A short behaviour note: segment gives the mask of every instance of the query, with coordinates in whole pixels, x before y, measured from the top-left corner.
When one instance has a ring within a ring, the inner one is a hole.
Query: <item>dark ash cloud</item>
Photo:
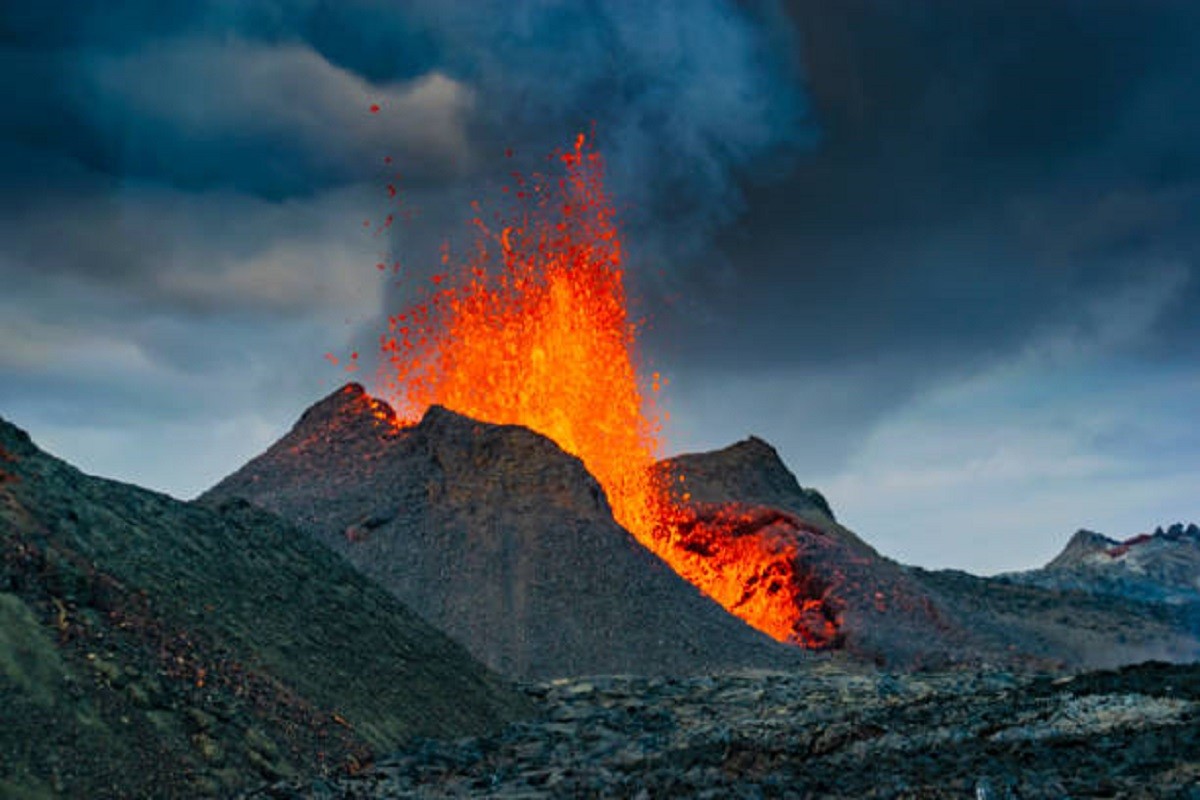
[[[622,210],[639,315],[647,316],[646,358],[672,378],[673,447],[717,446],[754,431],[776,443],[805,483],[818,483],[867,537],[923,562],[999,564],[1006,526],[1031,531],[1007,549],[1031,559],[1079,523],[1122,535],[1133,525],[1195,516],[1194,430],[1200,295],[1200,107],[1192,97],[1200,76],[1200,7],[1187,1],[1006,2],[696,0],[690,4],[289,0],[64,2],[0,4],[0,370],[0,408],[90,467],[189,495],[234,467],[343,374],[324,364],[324,352],[372,348],[380,312],[402,302],[409,288],[382,283],[373,263],[395,256],[416,274],[436,265],[439,243],[458,236],[472,199],[487,199],[512,169],[528,172],[593,124]],[[415,219],[379,237],[361,223],[385,212],[383,156],[392,156]],[[198,449],[187,465],[173,464],[172,440]]]
[[[701,259],[688,299],[660,324],[660,345],[672,358],[715,359],[736,368],[920,356],[932,365],[948,368],[1012,351],[1035,329],[1078,313],[1088,298],[1152,280],[1160,270],[1181,267],[1195,278],[1199,239],[1191,222],[1200,208],[1196,164],[1200,114],[1187,89],[1200,66],[1193,44],[1200,29],[1200,10],[1184,3],[1138,4],[1021,3],[901,4],[861,1],[837,4],[794,2],[788,6],[802,36],[811,94],[825,137],[784,179],[746,188],[746,214],[721,234],[715,254]],[[1200,280],[1187,281],[1156,341],[1168,350],[1199,330],[1182,313],[1200,298]],[[693,329],[697,313],[710,323],[706,331]]]

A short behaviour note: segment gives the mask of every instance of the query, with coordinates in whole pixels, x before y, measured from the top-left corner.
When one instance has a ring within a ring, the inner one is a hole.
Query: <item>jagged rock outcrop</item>
[[[1104,552],[1120,543],[1102,534],[1084,529],[1080,529],[1074,534],[1060,553],[1046,565],[1046,569],[1068,569],[1081,563],[1100,553]]]
[[[1096,532],[1081,529],[1069,541],[1064,550],[1041,569],[1007,575],[1010,580],[1047,587],[1147,602],[1161,602],[1179,606],[1195,605],[1200,609],[1200,528],[1193,524],[1176,523],[1164,529],[1160,526],[1152,533],[1142,533],[1123,540],[1117,540]]]
[[[129,485],[90,477],[38,449],[24,432],[0,419],[0,796],[165,797],[217,796],[283,776],[354,769],[413,735],[452,736],[486,732],[530,712],[528,700],[324,546],[272,515],[236,501],[207,509]]]
[[[687,492],[693,501],[703,503],[720,503],[735,500],[742,503],[787,509],[818,524],[836,521],[833,511],[821,493],[815,489],[802,487],[771,445],[758,437],[752,437],[716,451],[680,455],[664,461],[659,467],[686,480],[676,486],[678,493]]]
[[[311,407],[285,437],[204,495],[206,504],[239,497],[289,519],[340,553],[432,623],[452,635],[486,663],[507,674],[526,677],[630,672],[687,673],[750,665],[786,665],[806,656],[797,648],[780,645],[732,617],[647,551],[614,522],[602,489],[579,462],[548,439],[522,427],[483,424],[434,406],[417,426],[400,430],[391,423],[391,409],[351,384]]]

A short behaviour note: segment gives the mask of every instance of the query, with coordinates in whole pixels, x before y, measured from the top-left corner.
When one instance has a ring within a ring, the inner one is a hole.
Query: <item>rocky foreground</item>
[[[1200,798],[1200,665],[1182,666],[1155,663],[1070,677],[1026,676],[1000,671],[911,674],[874,673],[833,659],[793,672],[748,671],[679,679],[628,677],[581,678],[529,684],[524,689],[542,710],[538,720],[511,725],[498,735],[452,741],[420,740],[354,775],[310,783],[277,784],[247,795],[254,798],[551,797],[723,797],[1032,798],[1093,797]]]
[[[0,419],[0,797],[349,797],[1195,797],[1200,800],[1200,602],[1193,602],[1195,537],[1182,527],[1120,541],[1089,535],[1044,570],[1053,581],[927,571],[890,562],[838,523],[818,492],[802,488],[768,444],[757,440],[678,459],[692,503],[751,505],[725,551],[681,529],[682,547],[735,556],[744,540],[778,537],[791,564],[782,574],[803,584],[837,634],[820,653],[780,644],[749,628],[666,567],[615,523],[596,480],[551,441],[521,427],[485,425],[435,407],[417,427],[388,425],[388,408],[351,385],[311,408],[287,436],[198,502],[186,503],[136,487],[88,476],[38,449],[25,433]],[[1090,673],[1152,659],[1177,662]],[[756,571],[744,586],[773,591]]]

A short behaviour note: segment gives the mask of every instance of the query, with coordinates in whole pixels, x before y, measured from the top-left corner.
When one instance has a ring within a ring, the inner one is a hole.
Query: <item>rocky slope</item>
[[[243,502],[206,509],[125,484],[93,478],[40,451],[22,431],[0,421],[0,797],[194,796],[219,794],[281,776],[353,769],[414,735],[457,736],[492,729],[529,712],[526,699],[312,538]]]
[[[1200,526],[1177,523],[1165,529],[1159,527],[1152,533],[1139,534],[1124,540],[1117,540],[1096,532],[1081,529],[1073,536],[1062,552],[1041,569],[1005,575],[1011,581],[1057,589],[1073,590],[1098,595],[1179,605],[1200,603]]]
[[[750,519],[774,520],[772,513],[782,515],[786,523],[741,531],[740,536],[768,535],[791,542],[798,573],[810,587],[810,594],[821,598],[827,614],[834,618],[839,636],[838,646],[870,661],[910,667],[931,667],[973,662],[985,656],[1008,659],[1012,654],[1002,649],[990,654],[988,644],[977,639],[950,606],[937,593],[910,576],[901,566],[883,557],[851,531],[838,524],[826,500],[815,490],[801,487],[770,444],[754,437],[713,452],[683,455],[663,462],[658,467],[672,477],[677,499],[703,514],[731,505],[756,509]]]
[[[770,446],[758,439],[662,463],[693,521],[679,530],[677,545],[719,560],[756,541],[785,554],[813,605],[810,631],[829,627],[831,649],[817,654],[768,640],[698,593],[614,523],[601,489],[578,461],[526,428],[484,425],[436,407],[415,428],[397,429],[386,406],[351,385],[312,407],[283,439],[193,504],[86,475],[39,451],[22,432],[0,420],[0,796],[218,796],[268,780],[258,797],[555,796],[939,797],[1188,796],[1200,778],[1200,667],[1159,664],[1070,678],[1035,676],[1152,659],[1200,660],[1200,619],[1188,597],[1194,530],[1180,526],[1122,542],[1082,533],[1044,571],[991,579],[896,565],[839,524],[819,492],[801,487]],[[400,598],[498,669],[535,680],[519,694],[395,599]],[[723,513],[736,522],[731,540],[714,541],[704,527]]]
[[[924,674],[885,674],[827,664],[788,672],[745,672],[679,679],[620,677],[568,680],[528,685],[527,690],[543,709],[539,718],[488,737],[416,743],[351,777],[317,783],[279,783],[252,793],[254,798],[420,798],[480,796],[499,798],[579,797],[802,798],[1051,798],[1074,797],[1198,798],[1200,790],[1200,666],[1148,665],[1058,679],[997,671]]]
[[[1108,668],[1154,659],[1175,662],[1200,661],[1200,630],[1188,608],[1015,582],[1002,578],[985,578],[954,570],[929,571],[908,566],[911,576],[943,599],[970,628],[987,661],[1006,664],[1010,659],[994,657],[997,652],[1037,654],[1042,667],[1064,670]]]
[[[629,672],[692,673],[756,664],[782,666],[805,657],[797,648],[780,645],[742,623],[683,581],[614,522],[602,490],[577,459],[562,452],[553,442],[522,427],[482,424],[434,406],[416,427],[400,430],[390,424],[391,409],[350,384],[309,409],[286,436],[202,497],[206,504],[240,497],[291,521],[329,545],[436,626],[451,634],[481,660],[506,674],[529,677]]]
[[[1200,615],[1125,598],[1101,597],[1080,591],[1060,578],[1046,584],[983,578],[956,571],[934,572],[900,565],[882,557],[852,532],[837,524],[827,501],[815,490],[801,487],[770,445],[754,437],[722,450],[679,457],[663,463],[663,468],[687,477],[677,490],[699,506],[736,500],[784,510],[798,521],[787,534],[798,540],[802,570],[825,591],[838,608],[845,646],[851,653],[895,666],[930,668],[954,664],[1000,664],[1065,669],[1112,667],[1153,658],[1174,661],[1200,660]],[[1184,575],[1200,575],[1183,554],[1168,559],[1150,555],[1172,568],[1144,569],[1140,574],[1154,586],[1179,586]],[[1166,532],[1179,553],[1191,553],[1185,530]],[[1114,560],[1105,553],[1105,565]]]

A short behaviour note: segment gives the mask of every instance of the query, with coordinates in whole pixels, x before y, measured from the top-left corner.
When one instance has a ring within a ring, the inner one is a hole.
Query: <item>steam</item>
[[[448,69],[480,90],[486,122],[498,133],[540,146],[561,144],[573,129],[595,121],[617,195],[633,205],[635,214],[687,221],[701,227],[727,219],[737,206],[733,178],[737,169],[799,141],[809,141],[803,92],[788,67],[789,54],[765,30],[770,13],[755,15],[724,0],[698,0],[682,12],[676,4],[605,2],[566,4],[527,0],[490,6],[490,13],[480,16],[474,4],[431,3],[431,13],[447,45]]]
[[[609,184],[618,203],[634,251],[664,267],[683,262],[709,243],[711,234],[740,211],[739,172],[773,158],[785,158],[814,140],[804,93],[794,62],[794,43],[778,32],[790,29],[777,18],[783,13],[773,4],[736,5],[725,0],[697,0],[681,10],[679,5],[605,0],[583,4],[527,0],[483,5],[426,1],[412,12],[439,54],[429,65],[471,88],[477,97],[475,121],[481,147],[492,147],[494,160],[505,147],[516,146],[531,162],[595,126],[596,142],[607,160]]]

